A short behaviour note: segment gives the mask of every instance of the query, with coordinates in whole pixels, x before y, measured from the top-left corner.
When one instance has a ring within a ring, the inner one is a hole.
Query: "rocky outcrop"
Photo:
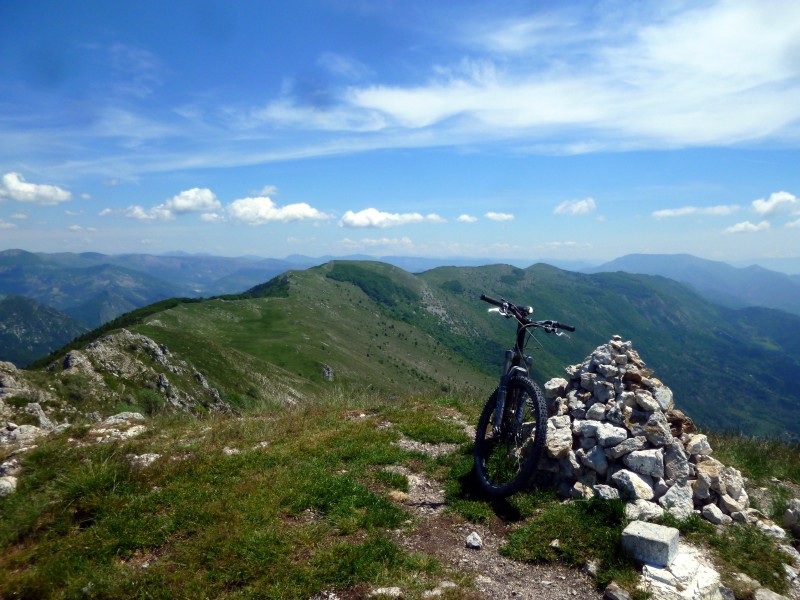
[[[751,508],[743,477],[739,471],[716,460],[706,435],[698,433],[690,418],[675,408],[672,391],[654,376],[630,343],[616,337],[598,348],[581,363],[566,368],[567,378],[554,378],[544,385],[549,412],[545,455],[539,469],[552,474],[563,495],[577,498],[600,497],[620,497],[627,501],[626,512],[630,519],[652,520],[668,512],[682,521],[696,511],[713,523],[724,524],[736,520],[762,523],[761,528],[778,538],[782,534],[765,517]],[[786,511],[788,522],[796,517]]]
[[[11,363],[0,362],[0,417],[5,425],[0,428],[0,444],[30,448],[40,437],[65,430],[72,421],[102,421],[105,411],[121,404],[138,405],[150,410],[210,411],[231,412],[231,407],[209,383],[205,376],[186,362],[175,357],[167,347],[145,336],[124,329],[92,342],[83,350],[71,350],[61,362],[50,365],[48,371],[52,378],[49,382],[41,375],[18,369]],[[112,439],[121,437],[112,432],[99,437]]]
[[[213,411],[229,412],[231,408],[221,397],[218,391],[209,385],[204,375],[192,367],[185,361],[177,359],[164,344],[159,344],[147,336],[123,329],[118,332],[103,337],[89,344],[83,351],[73,350],[67,354],[60,365],[51,365],[51,370],[56,371],[63,381],[76,377],[81,379],[96,397],[107,398],[112,403],[123,399],[115,389],[121,387],[110,383],[123,382],[136,389],[144,388],[157,392],[166,404],[176,409],[190,412],[200,407]],[[172,385],[179,379],[181,385]]]

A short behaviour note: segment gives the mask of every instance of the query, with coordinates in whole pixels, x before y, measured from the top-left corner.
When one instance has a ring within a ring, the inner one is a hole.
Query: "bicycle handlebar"
[[[501,308],[509,308],[516,319],[520,320],[526,315],[532,313],[532,307],[525,307],[516,305],[503,299],[498,300],[482,294],[479,299]],[[526,318],[525,321],[529,324],[541,327],[554,329],[563,329],[567,331],[574,332],[576,327],[550,320],[546,321],[532,321]]]

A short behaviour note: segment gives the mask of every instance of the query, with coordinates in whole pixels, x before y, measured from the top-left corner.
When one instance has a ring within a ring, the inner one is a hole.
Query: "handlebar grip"
[[[499,307],[502,307],[504,303],[501,301],[492,298],[483,294],[480,297],[481,300]]]
[[[568,325],[559,323],[555,323],[555,327],[561,329],[568,330],[566,331],[574,332],[576,328],[573,326]]]

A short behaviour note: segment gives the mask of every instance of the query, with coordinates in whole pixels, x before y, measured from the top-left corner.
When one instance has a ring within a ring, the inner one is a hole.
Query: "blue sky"
[[[363,254],[601,261],[632,252],[687,253],[728,262],[800,255],[800,3],[795,1],[647,2],[435,2],[365,0],[269,2],[152,1],[124,2],[3,0],[0,4],[0,247],[37,251],[164,252],[173,250],[259,256]]]

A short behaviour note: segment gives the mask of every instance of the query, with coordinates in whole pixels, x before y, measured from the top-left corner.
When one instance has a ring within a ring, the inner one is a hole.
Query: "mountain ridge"
[[[748,306],[759,306],[778,309],[800,315],[800,278],[766,269],[756,265],[745,267],[735,267],[723,262],[703,259],[687,254],[631,254],[583,271],[589,273],[596,273],[614,271],[664,276],[688,284],[706,298],[714,302],[736,308]]]

